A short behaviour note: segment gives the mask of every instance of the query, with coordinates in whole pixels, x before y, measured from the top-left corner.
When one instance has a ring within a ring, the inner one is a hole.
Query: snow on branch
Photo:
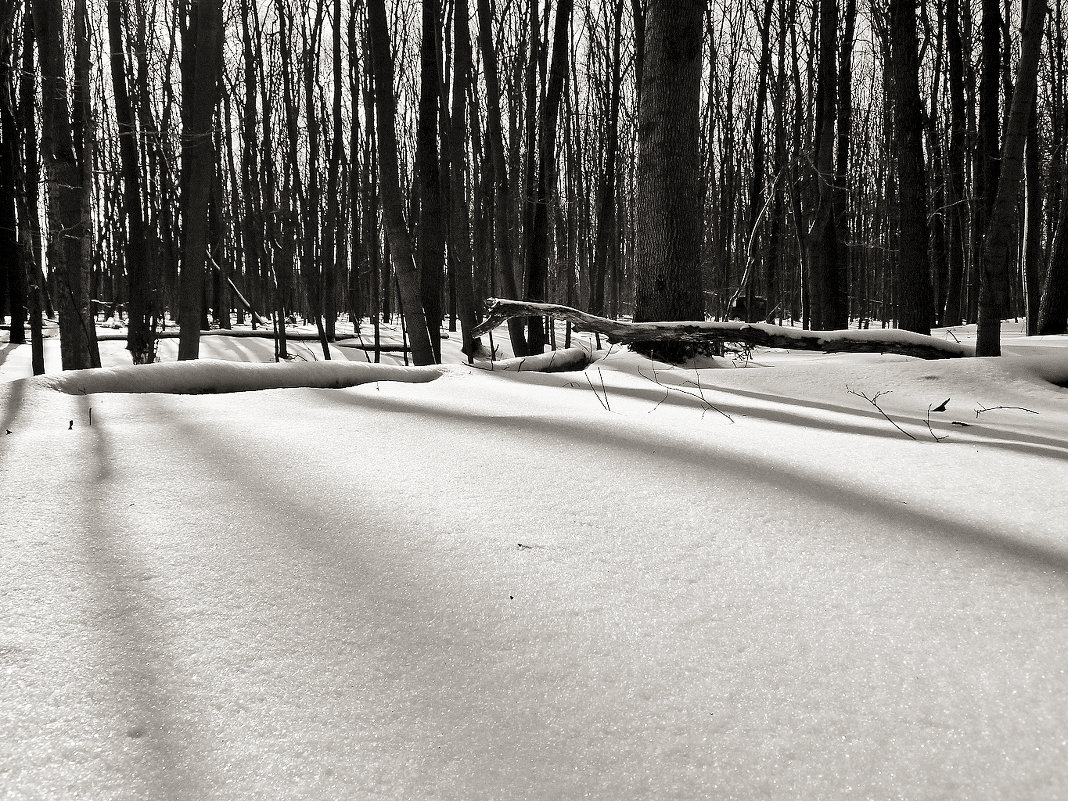
[[[358,362],[248,363],[217,360],[193,360],[101,369],[70,371],[38,379],[47,387],[69,394],[118,393],[211,394],[285,388],[341,388],[382,381],[425,383],[440,377],[442,369],[408,367]]]
[[[896,329],[816,331],[759,323],[731,322],[647,322],[637,323],[613,320],[593,315],[562,305],[489,298],[486,302],[487,318],[474,329],[475,336],[483,334],[512,318],[522,316],[550,316],[571,321],[576,330],[602,334],[611,342],[626,344],[657,341],[704,342],[735,342],[747,345],[829,352],[865,352],[897,354],[926,359],[958,358],[974,355],[974,348],[934,337]]]

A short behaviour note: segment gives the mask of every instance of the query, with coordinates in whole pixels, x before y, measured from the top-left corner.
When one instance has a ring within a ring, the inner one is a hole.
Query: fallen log
[[[974,347],[898,329],[814,331],[762,323],[689,321],[677,322],[627,322],[596,316],[562,305],[489,298],[485,303],[487,317],[473,330],[476,336],[486,333],[512,318],[523,316],[549,316],[570,321],[576,331],[599,333],[613,343],[628,344],[646,342],[740,343],[744,345],[829,352],[884,353],[927,359],[961,358],[974,355]]]
[[[590,353],[582,348],[575,347],[565,349],[550,351],[531,356],[492,361],[476,365],[481,369],[492,371],[531,372],[561,372],[580,371],[589,366],[591,359]]]

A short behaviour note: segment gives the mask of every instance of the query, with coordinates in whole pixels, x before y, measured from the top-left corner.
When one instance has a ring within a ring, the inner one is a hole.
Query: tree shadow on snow
[[[81,499],[85,522],[81,554],[90,569],[86,577],[98,619],[106,621],[111,635],[103,648],[107,661],[105,667],[112,690],[110,718],[120,724],[120,730],[111,736],[127,739],[131,744],[122,750],[141,754],[145,762],[135,762],[135,774],[151,791],[151,797],[168,800],[182,797],[182,787],[176,773],[183,746],[174,738],[172,722],[178,713],[177,704],[170,697],[162,679],[167,660],[156,644],[161,628],[148,602],[144,571],[132,564],[122,530],[102,499],[114,477],[113,454],[104,421],[98,418],[93,424],[79,429],[90,432],[94,464],[84,466],[93,473],[93,481],[83,484],[88,490]],[[81,420],[89,419],[90,397],[77,396]],[[150,477],[142,476],[140,480],[149,481]]]
[[[748,455],[744,457],[716,450],[713,443],[658,442],[656,457],[678,465],[681,476],[692,472],[727,471],[744,482],[781,489],[845,511],[865,514],[894,523],[894,529],[912,528],[919,535],[941,540],[953,546],[990,553],[1000,559],[1010,559],[1029,569],[1053,570],[1068,580],[1068,549],[1048,545],[1006,532],[964,523],[912,508],[816,475],[807,471],[786,466],[772,459]],[[447,410],[415,399],[383,398],[345,390],[338,392],[321,391],[319,397],[338,404],[422,415],[459,426],[463,438],[469,437],[478,429],[492,429],[499,439],[499,432],[515,428],[516,418],[495,417],[487,418],[476,413]],[[585,423],[564,419],[527,416],[523,418],[524,434],[535,428],[538,435],[570,446],[580,442],[597,448],[614,447],[619,453],[620,464],[635,453],[649,453],[650,443],[645,433],[604,426],[591,427]],[[813,421],[793,415],[769,412],[764,419],[811,426]],[[819,427],[841,432],[841,426],[828,424]],[[870,434],[868,428],[856,427],[857,433]],[[738,406],[735,411],[741,414],[751,411]]]

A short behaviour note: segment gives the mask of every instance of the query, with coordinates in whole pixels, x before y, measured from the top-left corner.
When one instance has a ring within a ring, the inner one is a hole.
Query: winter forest
[[[0,797],[7,799],[286,799],[818,801],[1068,799],[1068,0],[0,0]]]
[[[1064,4],[953,0],[873,4],[844,0],[753,0],[665,5],[663,14],[640,3],[395,3],[277,0],[6,2],[0,8],[1,215],[0,306],[18,332],[58,309],[67,369],[97,364],[90,317],[122,310],[134,362],[152,362],[157,333],[173,320],[182,326],[182,358],[196,358],[196,331],[256,318],[284,338],[286,320],[316,321],[323,342],[334,339],[338,317],[390,320],[405,307],[416,352],[439,321],[468,340],[486,296],[559,303],[611,318],[781,321],[817,329],[895,326],[927,334],[932,326],[989,321],[982,352],[997,353],[997,319],[1025,315],[1028,333],[1064,333],[1068,316],[1066,28]],[[688,69],[675,86],[654,69],[647,123],[673,130],[675,153],[640,134],[644,63]],[[670,172],[672,242],[653,247],[658,190],[641,182],[660,160]],[[543,351],[545,324],[510,328],[516,355]],[[672,297],[652,298],[657,269],[673,284]]]

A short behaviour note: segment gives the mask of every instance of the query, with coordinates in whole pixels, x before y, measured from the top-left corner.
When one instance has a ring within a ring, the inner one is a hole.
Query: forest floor
[[[111,393],[59,370],[57,341],[46,342],[50,376],[30,379],[28,346],[0,345],[0,797],[6,799],[658,799],[1068,799],[1068,337],[1025,339],[1006,323],[1005,358],[937,360],[756,350],[744,370],[729,360],[706,360],[700,369],[668,368],[620,349],[605,350],[583,373],[493,372],[463,365],[451,338],[441,378],[414,384],[362,367],[359,386],[188,395],[155,392],[154,373],[111,372]],[[237,363],[273,360],[270,340],[213,336],[202,341],[203,357]],[[239,369],[207,361],[172,371],[167,384],[240,389]],[[304,375],[325,369],[316,342],[294,343]],[[101,343],[105,367],[129,363],[121,340]],[[366,362],[363,350],[335,346],[335,359]],[[174,361],[177,342],[166,340],[159,356]]]

